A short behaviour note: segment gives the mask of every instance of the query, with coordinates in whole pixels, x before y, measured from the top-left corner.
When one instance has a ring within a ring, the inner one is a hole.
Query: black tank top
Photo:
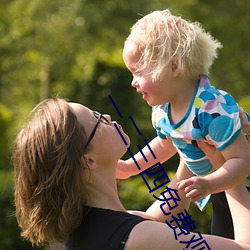
[[[74,230],[70,235],[66,243],[66,250],[123,250],[130,233],[134,226],[141,222],[146,220],[144,218],[124,212],[114,211],[114,210],[89,207],[85,208],[83,217],[82,222],[79,227]]]

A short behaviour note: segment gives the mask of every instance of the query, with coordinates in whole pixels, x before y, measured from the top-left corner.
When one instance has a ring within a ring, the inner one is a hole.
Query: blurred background
[[[12,250],[33,249],[30,244],[20,238],[20,234],[14,214],[13,195],[13,168],[11,162],[12,142],[31,109],[40,101],[48,97],[59,96],[88,106],[92,109],[111,114],[112,118],[122,124],[124,129],[130,136],[132,140],[130,149],[133,153],[137,152],[136,145],[145,146],[144,139],[150,141],[155,135],[150,119],[151,109],[147,105],[130,85],[132,77],[124,65],[121,55],[124,41],[128,35],[131,27],[137,19],[153,10],[169,8],[176,15],[180,15],[184,18],[202,23],[203,27],[222,43],[224,47],[221,51],[211,70],[211,78],[214,85],[232,94],[238,102],[246,111],[250,112],[250,89],[249,85],[250,73],[250,33],[249,29],[250,21],[250,7],[249,0],[212,0],[208,1],[194,0],[179,1],[167,0],[129,0],[125,1],[109,0],[0,0],[0,249]],[[121,199],[127,209],[146,209],[154,200],[141,177],[137,176],[126,180],[118,181]],[[204,212],[200,212],[192,203],[189,212],[194,220],[197,228],[200,232],[210,233],[211,211],[211,206]],[[178,164],[178,156],[163,165],[171,179]],[[121,119],[109,99],[110,94],[123,116]],[[132,116],[142,134],[140,137],[128,117]],[[124,159],[130,157],[126,154]]]

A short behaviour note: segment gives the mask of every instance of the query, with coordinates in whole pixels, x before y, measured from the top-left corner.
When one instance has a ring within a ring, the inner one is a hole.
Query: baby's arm
[[[166,161],[172,157],[176,152],[176,150],[172,143],[173,142],[169,139],[164,140],[158,137],[155,137],[150,143],[149,141],[149,145],[156,158],[155,159],[147,145],[142,150],[143,153],[148,161],[147,163],[140,151],[136,154],[134,156],[135,159],[141,169],[142,170],[139,170],[133,158],[131,158],[127,160],[121,160],[118,162],[116,174],[116,178],[121,179],[125,179],[137,174],[142,171],[150,167],[159,162],[162,163]]]
[[[210,193],[215,193],[223,191],[238,185],[244,181],[250,173],[250,149],[248,144],[242,132],[235,140],[233,143],[221,151],[221,156],[218,151],[217,158],[210,158],[215,162],[217,162],[217,167],[215,163],[214,165],[218,168],[218,161],[222,165],[218,170],[204,177],[193,177],[187,180],[181,181],[178,185],[179,189],[184,189],[187,197],[193,199],[191,200],[196,201]],[[222,155],[224,158],[224,165],[223,160]]]

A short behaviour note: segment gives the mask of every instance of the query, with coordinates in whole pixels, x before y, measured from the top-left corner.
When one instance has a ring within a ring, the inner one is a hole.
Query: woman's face
[[[111,156],[119,158],[123,156],[130,144],[130,140],[127,134],[123,130],[121,126],[117,122],[111,121],[111,117],[106,114],[101,116],[105,117],[100,119],[100,116],[96,114],[91,110],[80,104],[76,103],[68,103],[73,113],[76,115],[79,122],[84,128],[87,136],[87,140],[89,139],[95,128],[96,128],[93,137],[87,146],[86,151],[92,151],[96,154],[101,157],[110,157]],[[120,132],[127,144],[125,144],[117,129],[119,129]]]

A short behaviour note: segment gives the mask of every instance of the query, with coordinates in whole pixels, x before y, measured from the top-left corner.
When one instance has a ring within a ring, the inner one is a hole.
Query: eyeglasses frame
[[[97,114],[98,116],[97,122],[92,131],[90,134],[89,138],[86,143],[84,149],[84,153],[86,150],[86,149],[92,140],[96,132],[97,128],[101,121],[105,124],[110,124],[110,121],[106,118],[103,116],[104,115],[96,111],[93,111],[95,117],[97,118]]]

